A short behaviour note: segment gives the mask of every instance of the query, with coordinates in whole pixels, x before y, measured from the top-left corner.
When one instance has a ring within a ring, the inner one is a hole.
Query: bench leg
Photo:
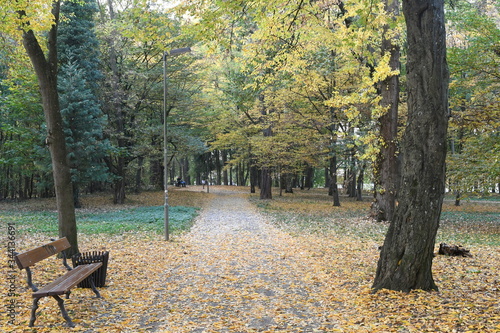
[[[97,298],[101,298],[101,296],[99,292],[95,286],[95,284],[92,277],[93,276],[89,277],[89,281],[92,289],[94,293],[95,293]]]
[[[29,327],[33,327],[36,319],[36,311],[38,308],[38,303],[40,298],[34,298],[31,312],[31,316],[29,324]]]
[[[58,295],[53,295],[55,296],[51,296],[57,301],[63,317],[66,321],[69,327],[75,327],[75,325],[72,321],[67,312],[64,306],[64,300],[59,297]]]

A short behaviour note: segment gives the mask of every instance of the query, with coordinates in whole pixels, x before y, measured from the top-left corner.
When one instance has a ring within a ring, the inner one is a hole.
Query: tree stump
[[[443,255],[453,256],[472,257],[469,250],[468,250],[464,248],[460,245],[449,245],[445,243],[441,243],[439,249],[438,254]]]

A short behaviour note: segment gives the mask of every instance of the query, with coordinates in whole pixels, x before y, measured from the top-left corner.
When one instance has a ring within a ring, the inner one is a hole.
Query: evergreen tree
[[[59,86],[60,100],[72,177],[74,192],[75,206],[80,207],[79,190],[90,183],[97,181],[106,181],[110,176],[104,160],[111,148],[109,140],[103,139],[103,129],[106,123],[106,119],[102,111],[97,97],[98,83],[103,75],[99,72],[98,51],[99,44],[94,32],[93,16],[97,10],[95,0],[85,0],[81,2],[66,2],[62,5],[61,10],[66,19],[61,24],[59,31],[59,40],[58,49],[61,68],[59,75]]]
[[[71,62],[61,67],[61,72],[65,73],[59,77],[60,100],[69,159],[74,190],[75,207],[80,207],[79,196],[79,189],[92,182],[109,180],[109,172],[104,160],[111,148],[109,140],[103,138],[103,130],[106,120],[101,111],[99,104],[85,78],[86,72]]]

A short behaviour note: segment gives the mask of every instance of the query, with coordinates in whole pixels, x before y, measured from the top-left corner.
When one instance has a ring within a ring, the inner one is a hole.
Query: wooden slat
[[[35,264],[40,261],[67,249],[71,246],[68,241],[66,237],[60,239],[42,246],[15,256],[15,260],[20,270],[31,266]]]
[[[84,265],[80,265],[68,272],[51,283],[45,286],[36,292],[32,294],[33,298],[38,298],[47,296],[60,295],[65,294],[95,271],[102,266],[102,261],[97,263],[88,264]]]

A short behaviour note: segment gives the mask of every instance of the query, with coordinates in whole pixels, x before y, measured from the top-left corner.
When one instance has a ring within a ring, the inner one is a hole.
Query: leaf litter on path
[[[226,191],[214,193],[217,189],[211,188],[211,204],[205,206],[191,231],[168,242],[146,233],[129,233],[117,236],[95,235],[80,235],[81,250],[110,250],[107,286],[101,289],[102,299],[95,299],[89,289],[75,289],[66,306],[77,327],[73,329],[66,328],[54,299],[44,299],[41,303],[35,329],[27,328],[31,303],[30,293],[24,282],[24,275],[19,273],[16,278],[17,296],[13,297],[17,305],[16,326],[8,325],[3,311],[0,331],[13,332],[290,332],[499,332],[500,328],[498,248],[471,248],[474,258],[436,257],[434,265],[434,275],[442,291],[430,293],[417,291],[408,294],[386,291],[372,294],[370,289],[378,258],[378,240],[364,239],[347,234],[324,234],[288,233],[276,227],[247,200],[247,196]],[[45,243],[44,235],[33,235],[28,239],[18,240],[19,251]],[[56,274],[47,262],[35,267],[34,280]],[[8,287],[4,282],[0,290],[6,296]],[[2,257],[2,271],[6,271],[6,258]],[[371,222],[356,220],[358,224]]]

